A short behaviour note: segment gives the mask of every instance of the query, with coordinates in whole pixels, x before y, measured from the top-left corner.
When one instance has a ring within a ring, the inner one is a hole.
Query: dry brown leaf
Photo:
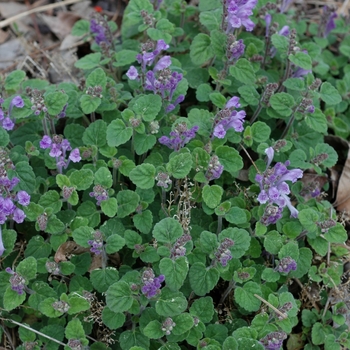
[[[336,200],[334,204],[334,205],[338,211],[344,211],[350,213],[350,151],[349,149],[347,159],[344,165],[344,167],[341,175],[339,181],[337,192]]]
[[[102,268],[102,254],[93,254],[92,259],[92,260],[91,264],[89,268],[89,272],[90,272],[96,269],[101,268]]]
[[[10,34],[8,31],[4,31],[0,29],[0,44],[4,43],[8,38]]]
[[[81,17],[68,12],[59,12],[57,16],[47,16],[49,15],[39,14],[42,19],[55,35],[61,40],[62,40],[69,34],[70,34],[72,28],[76,21],[80,19]]]
[[[79,255],[89,251],[89,248],[83,248],[73,241],[68,241],[60,245],[60,246],[56,252],[54,259],[56,263],[58,263],[62,261],[67,261],[67,258],[74,254],[75,255]]]
[[[26,5],[17,3],[18,2],[3,2],[5,3],[0,3],[0,12],[2,16],[6,19],[24,12],[28,11],[28,7]],[[30,16],[26,16],[19,19],[21,20],[16,21],[16,23],[20,31],[24,33],[28,32],[30,30],[29,26],[32,22],[31,18]]]

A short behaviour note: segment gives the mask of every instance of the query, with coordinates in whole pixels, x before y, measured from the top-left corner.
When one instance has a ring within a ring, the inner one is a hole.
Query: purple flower
[[[133,66],[130,66],[130,67],[126,74],[129,79],[132,80],[136,80],[139,76],[137,69]]]
[[[93,236],[94,239],[87,242],[91,247],[90,250],[91,252],[97,255],[101,254],[101,253],[103,249],[103,241],[104,241],[102,232],[97,230],[98,231],[95,231]]]
[[[2,211],[6,216],[11,215],[14,211],[16,207],[15,206],[13,203],[11,198],[5,198],[2,203],[1,207]]]
[[[97,203],[95,203],[99,206],[100,205],[102,201],[107,200],[109,197],[108,193],[104,186],[98,184],[93,187],[93,192],[90,192],[89,195],[90,197],[94,197],[97,201]]]
[[[40,142],[40,148],[45,149],[50,148],[52,144],[52,141],[50,137],[46,135],[45,134]]]
[[[30,202],[30,196],[27,192],[22,190],[17,193],[17,198],[19,203],[24,206],[28,206]]]
[[[13,98],[11,102],[12,105],[18,108],[23,108],[24,106],[24,102],[22,98],[20,97],[22,96],[17,96]]]
[[[4,129],[9,131],[13,129],[15,124],[14,123],[9,117],[6,117],[2,122],[2,126]]]
[[[22,223],[24,220],[26,216],[24,212],[22,212],[24,211],[18,208],[16,208],[13,213],[13,220],[17,223]]]
[[[186,253],[186,248],[183,246],[185,246],[187,242],[191,241],[192,238],[191,237],[189,234],[185,234],[179,238],[174,244],[171,249],[171,253],[170,258],[174,260],[175,260],[179,257],[184,256]]]
[[[285,257],[280,260],[278,265],[275,270],[281,273],[285,273],[287,274],[291,271],[293,270],[294,272],[297,268],[297,264],[295,260],[290,257]]]
[[[21,275],[16,272],[15,272],[10,268],[8,267],[4,270],[8,273],[12,275],[10,278],[9,282],[11,283],[11,288],[12,290],[17,292],[20,295],[24,293],[25,285],[25,280]]]
[[[224,109],[218,112],[214,120],[214,128],[213,132],[212,137],[223,138],[225,137],[227,130],[232,128],[236,131],[239,132],[244,131],[243,126],[244,119],[247,113],[243,110],[239,111],[234,110],[234,108],[239,108],[240,106],[238,97],[234,96],[227,103]]]
[[[143,273],[141,278],[142,284],[141,292],[149,299],[160,293],[161,283],[165,281],[165,276],[163,275],[158,276],[160,277],[155,277],[153,270],[151,268],[147,268]]]
[[[252,31],[254,27],[254,23],[250,20],[249,16],[253,15],[253,10],[257,3],[257,0],[226,0],[225,3],[226,7],[227,15],[226,19],[228,24],[226,32],[232,32],[234,28],[239,28],[243,25],[247,31]]]
[[[0,225],[0,257],[2,256],[5,250],[5,249],[2,237],[2,229]]]
[[[79,149],[77,148],[76,148],[70,152],[69,159],[73,162],[75,163],[80,162],[81,158]]]
[[[68,103],[66,103],[61,111],[57,116],[57,118],[64,118],[66,115],[66,110],[68,106]]]
[[[284,340],[287,338],[287,334],[285,332],[281,331],[277,332],[274,332],[270,333],[263,338],[258,341],[264,346],[266,350],[278,350],[280,349],[282,345]]]
[[[171,60],[170,56],[163,56],[163,57],[159,59],[159,60],[154,67],[153,70],[155,72],[162,70],[169,67],[171,64]]]
[[[335,19],[337,16],[336,12],[333,12],[332,9],[327,6],[324,6],[323,9],[323,16],[322,16],[325,20],[325,24],[323,36],[326,38],[332,30],[336,28]]]
[[[177,151],[184,147],[190,140],[194,138],[199,128],[198,126],[194,126],[190,129],[189,130],[186,123],[178,123],[174,129],[174,130],[170,132],[170,137],[164,136],[158,139],[159,142],[164,145],[171,149],[173,149]]]
[[[284,181],[290,181],[293,183],[303,176],[303,170],[297,169],[288,170],[286,166],[288,166],[290,162],[288,161],[284,164],[280,163],[276,163],[274,167],[270,168],[271,163],[274,155],[274,149],[271,147],[264,150],[268,157],[267,170],[262,174],[257,174],[255,179],[259,184],[261,190],[257,199],[260,204],[270,203],[269,212],[266,213],[268,217],[272,216],[273,217],[280,216],[280,212],[278,212],[272,204],[277,204],[278,207],[283,208],[286,206],[289,208],[292,217],[297,217],[298,212],[292,205],[288,196],[290,192],[289,185]]]
[[[54,157],[59,157],[62,153],[61,148],[59,144],[54,144],[56,143],[52,144],[51,149],[49,153],[50,156],[56,158]]]
[[[233,61],[231,60],[236,60],[238,59],[244,54],[245,46],[242,39],[235,41],[230,45],[229,45],[227,54],[228,60]]]
[[[220,162],[218,156],[214,155],[215,156],[212,156],[209,162],[207,171],[205,175],[205,176],[207,179],[209,181],[220,178],[221,175],[224,169],[224,167]]]
[[[157,184],[157,186],[165,188],[165,189],[169,187],[172,183],[172,181],[167,173],[163,172],[159,172],[156,177],[155,179],[158,181]]]
[[[170,47],[162,39],[157,41],[156,48],[151,52],[147,52],[150,50],[154,49],[154,44],[151,42],[147,42],[143,44],[141,49],[142,53],[137,55],[136,58],[139,64],[141,64],[141,68],[143,73],[146,73],[146,66],[151,66],[155,61],[158,56],[161,52],[162,51],[166,50]]]
[[[95,40],[97,44],[98,45],[99,45],[103,42],[107,43],[105,44],[110,44],[110,41],[107,39],[106,34],[107,30],[105,26],[105,23],[102,17],[101,16],[101,21],[99,21],[96,19],[91,19],[90,24],[90,32],[94,34],[95,34]]]
[[[215,258],[213,261],[214,265],[217,261],[224,267],[226,267],[228,263],[228,261],[232,259],[231,250],[230,252],[229,248],[234,245],[234,241],[232,239],[228,238],[224,238],[224,239],[219,246],[215,254]]]

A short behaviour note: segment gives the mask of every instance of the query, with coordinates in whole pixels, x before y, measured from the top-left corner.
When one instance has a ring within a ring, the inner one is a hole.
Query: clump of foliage
[[[306,21],[290,1],[242,0],[200,0],[197,7],[180,0],[130,0],[124,14],[120,37],[115,37],[116,25],[97,14],[90,20],[80,20],[74,25],[73,34],[91,41],[91,53],[79,59],[75,66],[81,70],[81,81],[51,85],[45,80],[27,79],[24,71],[14,71],[5,78],[1,86],[0,133],[0,254],[1,258],[0,287],[0,336],[9,338],[10,328],[18,327],[21,344],[16,349],[82,349],[88,346],[93,350],[106,349],[138,350],[159,349],[256,349],[333,349],[350,348],[348,286],[342,282],[344,260],[348,259],[347,234],[325,193],[329,186],[319,181],[337,161],[337,153],[324,139],[331,133],[345,139],[349,137],[350,42],[348,18],[338,18],[330,8],[324,8],[320,26]]]

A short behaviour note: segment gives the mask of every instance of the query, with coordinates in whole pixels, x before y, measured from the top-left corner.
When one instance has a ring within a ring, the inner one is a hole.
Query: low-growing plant
[[[0,253],[2,270],[0,274],[0,335],[10,347],[20,349],[120,349],[124,350],[175,349],[241,350],[248,349],[350,349],[349,290],[344,278],[344,263],[349,261],[348,236],[328,196],[327,170],[337,164],[338,154],[326,141],[328,135],[346,139],[350,134],[349,105],[350,63],[349,17],[336,18],[334,10],[325,6],[318,24],[309,21],[291,0],[202,0],[195,6],[180,0],[130,0],[125,10],[121,29],[96,12],[90,20],[80,20],[74,25],[73,34],[91,42],[91,53],[79,59],[75,65],[80,71],[79,82],[64,82],[53,85],[45,80],[27,78],[25,71],[15,70],[2,80],[0,119]],[[18,339],[13,339],[13,327],[18,329]]]

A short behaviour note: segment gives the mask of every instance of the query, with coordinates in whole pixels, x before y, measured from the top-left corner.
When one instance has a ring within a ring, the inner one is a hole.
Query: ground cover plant
[[[75,65],[80,71],[79,85],[69,81],[56,84],[27,76],[25,71],[15,70],[2,79],[0,105],[0,263],[0,336],[10,349],[120,349],[124,350],[173,349],[308,349],[350,349],[350,300],[347,275],[349,254],[346,216],[336,211],[329,173],[348,154],[336,144],[349,138],[350,54],[349,17],[337,17],[333,8],[323,7],[318,24],[309,21],[292,1],[238,0],[200,0],[196,6],[180,0],[130,0],[125,10],[121,27],[96,12],[92,18],[75,22],[72,33],[91,43],[91,52],[78,60]]]

